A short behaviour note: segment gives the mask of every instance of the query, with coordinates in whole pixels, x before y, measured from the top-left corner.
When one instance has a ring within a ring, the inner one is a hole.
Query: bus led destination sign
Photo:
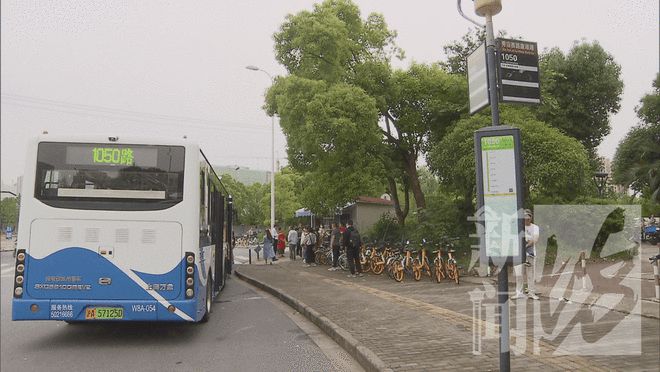
[[[75,166],[88,165],[95,166],[117,166],[130,167],[134,166],[145,167],[156,167],[158,163],[158,151],[156,147],[152,146],[110,145],[98,144],[81,145],[75,144],[71,144],[66,146],[66,157],[65,164]]]
[[[122,165],[134,165],[134,154],[132,148],[101,147],[97,147],[92,149],[93,157],[93,163],[111,164]]]

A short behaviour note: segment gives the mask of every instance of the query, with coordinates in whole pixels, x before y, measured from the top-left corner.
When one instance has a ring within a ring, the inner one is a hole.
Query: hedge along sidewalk
[[[475,323],[468,292],[480,285],[465,283],[458,286],[452,283],[434,284],[427,279],[421,283],[406,279],[406,283],[396,283],[381,276],[368,275],[358,279],[346,279],[345,272],[328,272],[326,267],[306,268],[295,262],[285,262],[271,266],[238,266],[236,270],[239,276],[259,285],[291,305],[316,323],[324,317],[332,324],[330,335],[342,346],[348,344],[347,350],[368,370],[399,370],[403,371],[448,369],[497,370],[499,353],[497,338],[483,339],[480,355],[473,354],[472,329]],[[523,370],[535,369],[554,370],[578,369],[603,370],[637,364],[646,365],[646,361],[632,358],[604,357],[608,364],[575,355],[554,355],[556,346],[541,340],[539,353],[532,353],[529,345],[526,350],[512,357],[512,368]],[[533,345],[534,341],[529,334],[529,328],[527,333],[511,333],[517,344]],[[490,328],[491,334],[497,334],[497,326],[477,319],[479,327]],[[382,362],[368,363],[365,359]],[[329,327],[320,326],[325,332]],[[376,358],[364,357],[370,354]]]

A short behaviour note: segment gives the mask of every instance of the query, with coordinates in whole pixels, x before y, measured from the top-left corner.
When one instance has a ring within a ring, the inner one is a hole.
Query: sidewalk
[[[272,265],[236,265],[236,272],[238,276],[272,293],[309,318],[347,350],[368,370],[416,371],[455,370],[498,370],[499,363],[498,329],[492,318],[495,300],[484,297],[478,320],[473,318],[474,310],[469,292],[483,292],[488,285],[478,278],[466,278],[458,286],[447,281],[437,284],[424,277],[419,283],[407,278],[403,283],[397,283],[383,275],[379,276],[367,274],[362,278],[346,278],[346,272],[329,272],[326,266],[305,268],[300,261],[290,262],[285,258]],[[512,302],[511,315],[512,330],[511,370],[657,370],[659,338],[658,320],[604,310],[595,310],[581,304],[568,304],[542,297],[541,301],[521,300]],[[607,346],[612,344],[603,336],[612,330],[614,323],[623,323],[630,320],[639,322],[637,328],[629,326],[625,339],[632,343],[637,338],[641,355],[558,355],[570,353],[575,342],[565,330],[580,327],[584,339],[595,342],[603,339],[601,353],[615,353]],[[573,324],[558,331],[548,330],[548,317],[557,324],[557,319],[570,314]],[[535,337],[538,332],[554,332],[554,339]],[[474,345],[480,346],[480,355],[473,354]],[[473,336],[481,337],[481,343],[473,343]],[[472,333],[476,326],[481,332]],[[561,314],[555,312],[560,305]]]

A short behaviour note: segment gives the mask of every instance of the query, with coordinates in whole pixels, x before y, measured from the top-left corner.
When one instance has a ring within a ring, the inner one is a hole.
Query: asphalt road
[[[0,370],[4,372],[43,370],[90,371],[333,371],[360,370],[356,363],[338,346],[313,325],[282,303],[234,278],[230,280],[216,303],[210,321],[205,324],[141,323],[106,323],[70,325],[59,321],[11,322],[11,298],[13,271],[13,260],[11,252],[2,252],[0,263],[1,282],[0,295]]]

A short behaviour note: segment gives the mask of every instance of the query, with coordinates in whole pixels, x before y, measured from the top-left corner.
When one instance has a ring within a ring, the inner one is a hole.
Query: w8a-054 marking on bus
[[[156,312],[157,310],[156,305],[150,304],[135,304],[131,306],[131,310],[134,312]]]

